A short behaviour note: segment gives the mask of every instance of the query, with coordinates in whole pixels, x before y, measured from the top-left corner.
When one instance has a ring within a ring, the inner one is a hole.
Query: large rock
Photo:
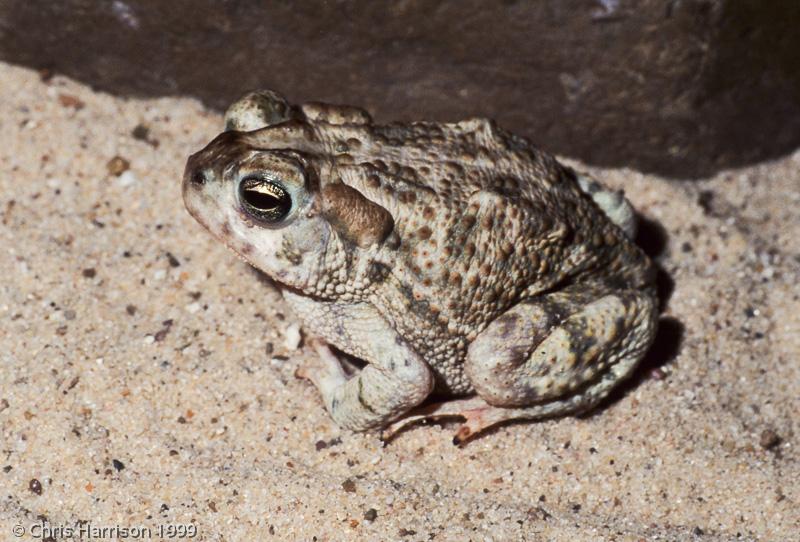
[[[702,176],[718,169],[784,155],[800,141],[800,3],[751,0],[553,0],[493,3],[465,0],[382,2],[282,2],[187,0],[42,1],[6,0],[0,4],[0,59],[67,74],[113,93],[141,95],[191,94],[220,109],[244,91],[258,87],[276,88],[294,100],[313,99],[366,105],[382,120],[457,119],[473,115],[492,116],[508,128],[528,136],[548,150],[601,165],[634,167],[679,177]]]

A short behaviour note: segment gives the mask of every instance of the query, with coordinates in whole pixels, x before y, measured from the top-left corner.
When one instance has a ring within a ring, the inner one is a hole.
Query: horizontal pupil
[[[253,217],[271,223],[277,222],[289,214],[292,206],[292,199],[288,192],[277,182],[255,177],[243,179],[239,186],[239,197],[243,206],[243,210]]]
[[[256,208],[264,210],[270,210],[276,208],[280,203],[278,196],[253,188],[255,189],[249,189],[245,191],[245,200],[251,205]]]

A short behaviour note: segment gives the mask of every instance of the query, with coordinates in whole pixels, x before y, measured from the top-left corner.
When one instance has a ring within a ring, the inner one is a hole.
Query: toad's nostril
[[[197,186],[201,186],[205,184],[207,180],[205,173],[201,170],[196,170],[191,176],[191,183]]]

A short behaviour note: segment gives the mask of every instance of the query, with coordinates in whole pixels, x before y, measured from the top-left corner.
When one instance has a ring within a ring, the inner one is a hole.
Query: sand
[[[113,529],[150,529],[153,540],[184,528],[198,540],[401,540],[406,541],[619,540],[800,540],[800,455],[798,449],[800,398],[800,153],[696,182],[667,180],[629,170],[602,170],[581,165],[611,186],[622,187],[650,224],[641,239],[668,275],[663,330],[653,351],[634,379],[592,416],[504,426],[460,448],[450,443],[457,423],[413,427],[384,447],[376,434],[341,432],[327,416],[313,386],[292,376],[299,362],[313,353],[293,340],[298,325],[277,292],[210,236],[185,212],[179,190],[185,158],[218,133],[222,119],[191,99],[130,100],[100,93],[60,76],[44,80],[34,71],[0,64],[0,456],[0,541],[41,538],[42,521],[51,529],[105,529],[95,539],[110,539]]]

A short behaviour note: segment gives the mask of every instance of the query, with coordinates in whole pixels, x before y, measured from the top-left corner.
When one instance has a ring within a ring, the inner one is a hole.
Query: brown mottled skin
[[[467,419],[456,437],[459,442],[499,421],[573,414],[592,407],[633,370],[652,341],[656,326],[653,265],[631,239],[635,228],[632,209],[622,196],[563,166],[525,140],[499,128],[491,121],[478,118],[457,123],[373,124],[368,114],[358,108],[316,104],[292,106],[272,91],[247,94],[227,111],[226,130],[188,161],[183,186],[185,204],[194,217],[241,256],[273,278],[282,288],[285,297],[314,337],[319,360],[297,372],[316,384],[331,415],[341,426],[355,430],[391,425],[389,433],[413,419],[458,415]],[[327,343],[367,362],[361,373],[347,374]],[[416,415],[404,417],[434,390],[446,397],[476,396],[421,408]]]

